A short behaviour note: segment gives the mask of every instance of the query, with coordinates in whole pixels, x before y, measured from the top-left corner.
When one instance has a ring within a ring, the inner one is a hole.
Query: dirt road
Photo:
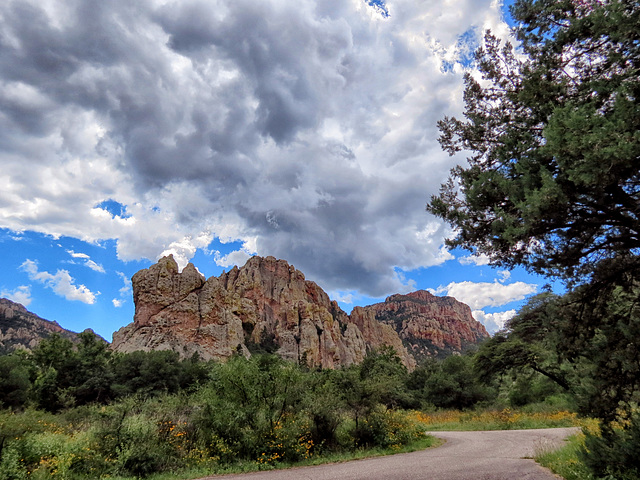
[[[445,440],[445,444],[439,447],[416,452],[342,463],[247,474],[208,477],[202,480],[374,480],[380,479],[401,480],[550,480],[558,478],[531,459],[540,449],[549,449],[562,444],[563,439],[578,430],[571,428],[552,429],[467,432],[433,432],[432,434]]]

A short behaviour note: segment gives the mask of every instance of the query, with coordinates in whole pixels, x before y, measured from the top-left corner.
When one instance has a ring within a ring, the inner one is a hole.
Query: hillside
[[[16,349],[20,348],[29,350],[35,347],[42,339],[47,337],[53,333],[57,333],[64,337],[76,342],[78,334],[63,328],[56,322],[43,319],[37,315],[27,310],[23,305],[4,298],[0,298],[0,354],[4,354]]]

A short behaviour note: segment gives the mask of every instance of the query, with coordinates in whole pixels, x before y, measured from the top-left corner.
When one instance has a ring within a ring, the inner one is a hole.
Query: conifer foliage
[[[479,75],[466,74],[464,119],[446,117],[439,122],[441,146],[451,154],[468,151],[468,165],[455,167],[438,195],[434,196],[426,209],[450,223],[457,233],[448,243],[490,256],[494,265],[511,267],[520,265],[538,273],[564,280],[568,292],[559,299],[546,294],[534,300],[501,332],[481,348],[476,363],[479,373],[488,376],[497,372],[537,371],[573,394],[582,413],[600,418],[603,442],[591,437],[584,455],[594,474],[620,476],[638,469],[629,459],[640,457],[637,406],[640,390],[637,337],[640,281],[640,3],[630,0],[518,0],[512,8],[518,47],[504,43],[487,31],[484,46],[475,53]],[[603,445],[615,445],[630,453],[608,466]]]
[[[466,74],[465,119],[446,118],[439,122],[442,147],[451,154],[461,151],[470,152],[467,167],[457,166],[439,195],[432,198],[428,210],[450,222],[459,234],[449,243],[490,255],[495,262],[506,266],[525,265],[541,273],[566,278],[590,274],[594,262],[624,254],[637,254],[640,247],[640,104],[640,7],[636,1],[519,0],[512,12],[520,26],[515,30],[522,47],[516,49],[509,43],[503,44],[488,31],[484,46],[475,53],[482,79]]]

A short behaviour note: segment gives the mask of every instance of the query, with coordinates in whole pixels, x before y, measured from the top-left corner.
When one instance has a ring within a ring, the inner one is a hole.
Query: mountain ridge
[[[185,357],[197,354],[202,358],[224,359],[239,353],[248,357],[254,349],[273,344],[283,358],[306,363],[311,367],[333,368],[360,362],[369,351],[389,345],[396,351],[407,368],[412,369],[421,359],[461,352],[489,336],[484,327],[472,317],[470,308],[451,297],[437,297],[426,291],[392,295],[384,302],[366,307],[355,307],[349,316],[314,282],[305,279],[304,274],[285,261],[269,257],[252,256],[243,267],[235,267],[217,277],[205,278],[191,262],[180,272],[172,255],[160,259],[155,265],[136,273],[132,279],[135,313],[133,322],[114,333],[112,347],[117,351],[170,349]]]
[[[0,354],[5,354],[17,349],[23,349],[30,350],[36,347],[41,340],[54,333],[60,334],[63,338],[67,338],[75,343],[79,342],[78,333],[63,328],[57,322],[44,319],[26,309],[24,305],[5,298],[0,298]]]

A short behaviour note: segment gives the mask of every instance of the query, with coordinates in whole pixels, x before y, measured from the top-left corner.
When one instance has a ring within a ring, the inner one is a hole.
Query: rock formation
[[[37,346],[40,341],[53,333],[57,333],[64,337],[76,342],[78,341],[77,333],[62,328],[57,322],[46,320],[28,311],[22,304],[16,303],[5,298],[0,298],[0,354],[7,353],[15,349],[25,349],[30,350]]]
[[[277,347],[277,353],[284,358],[326,368],[333,368],[360,362],[369,350],[387,345],[395,349],[406,366],[411,370],[415,365],[414,354],[442,348],[460,352],[468,343],[473,343],[473,332],[481,332],[475,337],[487,336],[482,325],[467,326],[459,339],[454,335],[456,307],[453,299],[445,299],[443,304],[429,311],[441,310],[452,318],[442,335],[436,334],[435,320],[424,313],[418,322],[408,318],[401,321],[392,321],[384,308],[376,306],[354,309],[350,317],[315,283],[305,279],[303,274],[285,261],[273,258],[251,257],[242,268],[236,267],[218,277],[204,278],[191,263],[181,272],[172,256],[167,256],[149,268],[137,272],[132,279],[135,310],[134,322],[114,333],[112,346],[117,351],[170,349],[187,358],[197,353],[202,359],[224,359],[238,353],[248,356],[252,351],[267,350]],[[402,297],[426,299],[427,291]],[[411,339],[418,339],[422,343],[415,349]],[[388,299],[384,304],[404,305]],[[421,324],[427,328],[427,332],[420,332]]]
[[[426,291],[417,291],[406,295],[392,295],[383,302],[362,308],[355,309],[350,316],[370,315],[377,321],[390,326],[397,332],[404,344],[418,361],[428,358],[441,358],[450,354],[463,352],[489,336],[484,326],[473,318],[470,307],[451,297],[437,297]]]
[[[196,353],[203,359],[227,358],[236,353],[250,355],[250,350],[268,348],[270,341],[277,345],[279,355],[286,359],[305,362],[309,365],[330,368],[360,362],[372,345],[381,345],[383,341],[395,348],[407,366],[411,368],[416,364],[391,327],[377,323],[368,330],[379,337],[370,340],[327,295],[316,283],[306,280],[303,274],[285,261],[272,258],[251,257],[243,268],[236,267],[218,277],[212,277],[206,280],[191,263],[180,274],[173,256],[163,258],[156,264],[135,274],[132,279],[133,292],[136,309],[133,323],[114,333],[112,346],[116,351],[127,352],[138,350],[169,349],[188,357]]]

